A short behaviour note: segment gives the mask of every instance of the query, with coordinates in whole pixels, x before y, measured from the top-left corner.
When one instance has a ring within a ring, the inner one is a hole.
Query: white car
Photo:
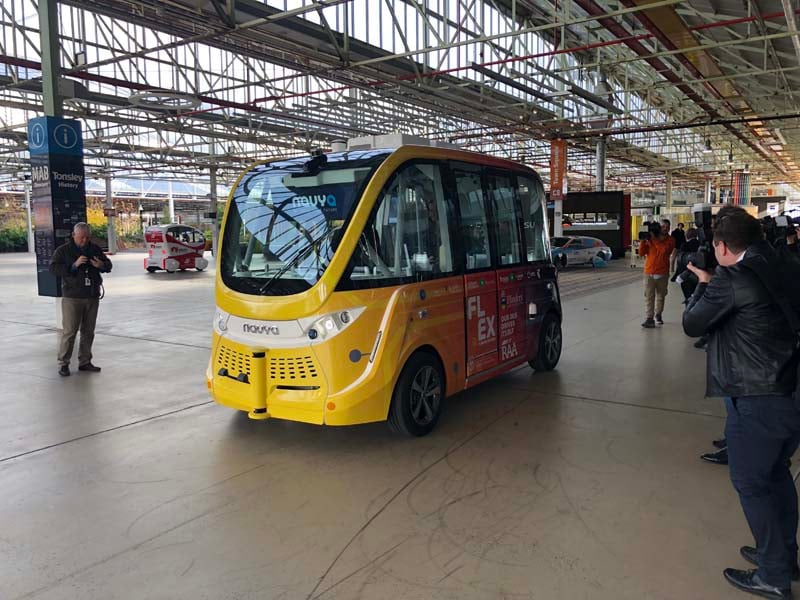
[[[560,268],[583,264],[592,264],[595,258],[599,258],[604,261],[610,261],[614,255],[612,251],[601,239],[585,236],[566,236],[551,238],[551,253],[554,264]]]

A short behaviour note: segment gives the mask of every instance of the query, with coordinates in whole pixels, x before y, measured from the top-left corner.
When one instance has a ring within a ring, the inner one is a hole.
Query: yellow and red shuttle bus
[[[435,427],[445,398],[527,362],[537,370],[553,370],[560,357],[562,340],[560,297],[547,234],[544,188],[536,172],[517,163],[465,151],[422,146],[341,152],[258,164],[241,175],[230,196],[223,223],[216,275],[216,305],[212,352],[207,372],[207,385],[217,403],[246,412],[254,419],[278,418],[318,424],[345,425],[388,420],[393,429],[409,435],[425,435]]]

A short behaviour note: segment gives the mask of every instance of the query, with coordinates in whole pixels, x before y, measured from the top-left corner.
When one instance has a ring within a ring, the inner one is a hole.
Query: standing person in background
[[[678,253],[682,251],[683,247],[686,242],[686,236],[683,223],[678,223],[675,229],[670,234],[675,243],[675,248],[670,259],[671,271],[676,273],[676,260]]]
[[[62,306],[63,319],[60,346],[58,355],[59,375],[70,376],[69,366],[76,336],[80,330],[80,340],[78,362],[78,371],[98,372],[102,369],[92,364],[92,347],[102,285],[102,273],[111,272],[112,264],[100,247],[91,242],[89,226],[85,223],[79,223],[74,226],[71,239],[55,250],[48,271],[61,278],[63,295]]]
[[[645,305],[646,319],[641,325],[645,328],[654,328],[657,324],[663,324],[663,309],[668,288],[670,265],[670,259],[675,248],[675,242],[669,234],[669,221],[664,220],[661,224],[653,222],[648,225],[648,239],[641,241],[638,252],[639,256],[646,257],[644,269],[645,285]]]

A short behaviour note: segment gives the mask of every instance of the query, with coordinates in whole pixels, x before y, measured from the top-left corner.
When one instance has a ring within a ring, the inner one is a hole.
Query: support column
[[[704,193],[704,197],[703,202],[706,203],[711,203],[712,184],[710,178],[706,178],[705,183]]]
[[[606,152],[607,140],[605,136],[601,136],[596,145],[596,192],[605,192],[605,178],[606,156]]]
[[[58,0],[39,0],[39,24],[40,30],[42,81],[44,112],[46,116],[59,117],[63,115],[62,99],[59,90],[58,83],[61,75],[60,58],[59,52],[60,48],[58,18]]]
[[[672,188],[672,171],[666,171],[666,205],[665,209],[667,213],[671,213],[673,207]]]
[[[563,232],[563,226],[562,222],[563,214],[563,199],[565,192],[567,165],[567,145],[565,140],[559,139],[553,139],[551,143],[550,170],[550,200],[553,204],[554,217],[553,222],[553,230],[554,236],[561,236]]]
[[[63,114],[63,107],[58,85],[61,73],[60,62],[60,51],[58,13],[58,0],[39,0],[38,6],[40,38],[43,99],[44,116],[61,118]],[[39,284],[39,295],[48,295],[56,297],[56,326],[59,330],[62,326],[61,311],[61,291],[60,282],[50,283],[43,282],[43,267],[48,253],[52,255],[53,248],[49,248],[37,253],[37,264]],[[50,230],[46,234],[42,233],[41,238],[50,237],[56,232],[56,242],[60,241],[56,231]],[[37,144],[39,148],[46,144]],[[83,211],[85,217],[85,203]],[[44,248],[43,244],[39,245]]]
[[[115,226],[115,222],[112,191],[112,179],[110,174],[107,174],[105,178],[106,195],[105,202],[105,206],[107,215],[107,234],[109,253],[114,255],[117,251],[117,248]]]
[[[169,223],[177,223],[175,212],[175,207],[174,202],[172,181],[168,181],[168,204],[170,216]]]
[[[716,192],[715,203],[721,203],[721,178],[718,176],[716,180]]]
[[[209,205],[209,215],[212,219],[212,256],[217,257],[217,248],[219,233],[218,216],[218,209],[217,204],[218,200],[217,195],[217,169],[215,165],[210,168],[210,182]]]

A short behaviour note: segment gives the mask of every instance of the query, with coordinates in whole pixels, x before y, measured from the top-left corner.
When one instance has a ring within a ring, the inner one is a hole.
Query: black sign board
[[[34,244],[36,255],[38,290],[41,296],[61,297],[61,281],[49,273],[49,264],[55,249],[67,241],[75,224],[86,221],[85,179],[81,127],[79,121],[50,117],[39,117],[28,122],[28,139],[32,172],[32,208],[35,227]]]

